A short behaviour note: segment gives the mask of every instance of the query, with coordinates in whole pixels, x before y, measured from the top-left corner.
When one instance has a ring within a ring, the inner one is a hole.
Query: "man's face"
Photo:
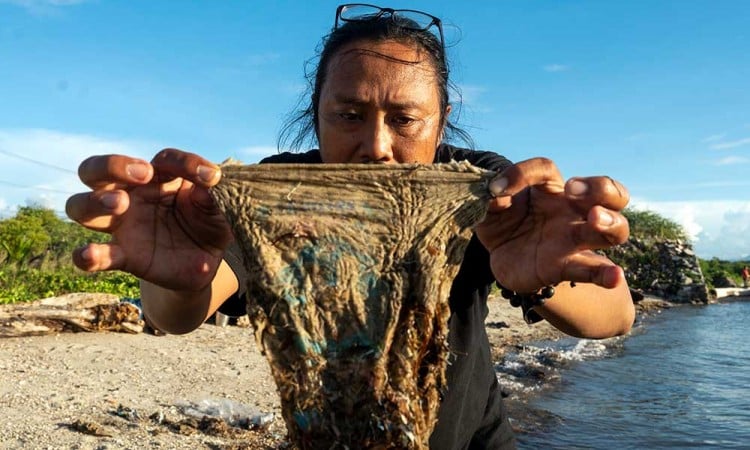
[[[363,41],[350,44],[341,48],[331,59],[327,68],[320,68],[327,71],[318,106],[320,152],[324,163],[432,163],[442,136],[442,118],[436,76],[427,56],[408,45],[396,41],[374,42]]]

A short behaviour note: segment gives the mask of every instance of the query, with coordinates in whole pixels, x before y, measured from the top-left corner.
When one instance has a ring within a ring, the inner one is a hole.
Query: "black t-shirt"
[[[484,324],[488,312],[487,301],[491,285],[495,281],[489,266],[489,254],[475,236],[471,237],[461,266],[452,286],[449,300],[451,312],[448,340],[451,353],[447,370],[447,388],[441,403],[438,420],[430,440],[430,449],[498,449],[515,448],[515,440],[502,403],[500,390],[491,360],[489,343]],[[434,163],[466,160],[477,167],[496,171],[500,171],[512,164],[506,159],[494,153],[468,150],[441,143],[437,150]],[[247,278],[239,248],[232,244],[225,255],[225,259],[239,279],[239,292],[228,299],[218,310],[228,315],[240,315],[245,313],[245,295]],[[313,149],[305,153],[283,153],[266,158],[260,163],[322,163],[319,152]]]

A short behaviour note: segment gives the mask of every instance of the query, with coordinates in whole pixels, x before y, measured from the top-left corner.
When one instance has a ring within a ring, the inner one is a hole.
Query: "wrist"
[[[496,281],[496,285],[500,288],[501,296],[509,301],[510,305],[514,307],[521,307],[522,309],[524,320],[529,324],[535,323],[543,319],[539,314],[534,311],[534,308],[543,306],[547,300],[553,297],[555,293],[555,285],[551,285],[545,286],[534,292],[528,293],[520,293],[506,288]]]

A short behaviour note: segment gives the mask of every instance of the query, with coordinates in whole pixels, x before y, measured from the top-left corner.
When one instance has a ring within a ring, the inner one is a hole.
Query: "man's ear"
[[[443,140],[447,124],[449,120],[449,116],[452,109],[451,105],[449,104],[445,107],[445,111],[441,125],[441,129],[440,133],[438,137],[438,143],[441,143]]]

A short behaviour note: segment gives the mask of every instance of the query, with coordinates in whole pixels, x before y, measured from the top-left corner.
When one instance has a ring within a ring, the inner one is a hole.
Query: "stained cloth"
[[[502,397],[490,357],[490,348],[484,325],[488,312],[487,301],[494,278],[490,270],[488,253],[474,235],[466,250],[463,262],[452,285],[449,301],[450,311],[448,342],[450,351],[449,363],[446,371],[447,387],[441,400],[437,423],[430,439],[430,449],[472,449],[489,448],[496,449],[515,448],[515,440],[502,403]],[[511,163],[503,157],[491,152],[474,151],[443,144],[438,148],[434,162],[467,161],[478,167],[500,172]],[[242,315],[245,310],[245,288],[247,276],[238,246],[234,245],[227,250],[225,259],[239,279],[240,290],[220,307],[220,312],[229,315]],[[284,153],[264,159],[261,163],[322,163],[317,149],[304,153]]]

